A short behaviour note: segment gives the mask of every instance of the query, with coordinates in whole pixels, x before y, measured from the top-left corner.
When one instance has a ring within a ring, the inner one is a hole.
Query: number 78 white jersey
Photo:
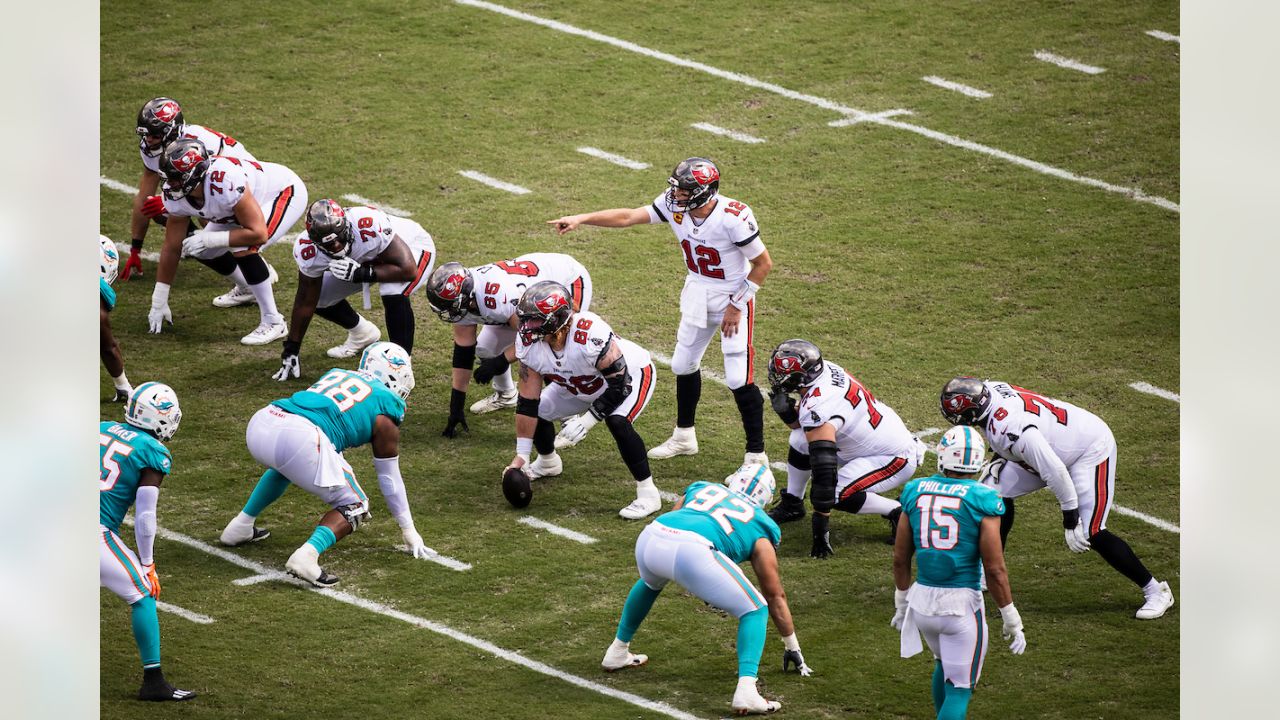
[[[1106,443],[1114,444],[1114,438],[1108,426],[1097,416],[1071,403],[1047,397],[1020,387],[997,381],[985,381],[985,385],[991,394],[991,404],[985,423],[981,428],[989,446],[999,456],[1022,463],[1026,462],[1019,441],[1028,428],[1035,427],[1045,439],[1053,451],[1065,465],[1069,466],[1084,456],[1088,451]]]

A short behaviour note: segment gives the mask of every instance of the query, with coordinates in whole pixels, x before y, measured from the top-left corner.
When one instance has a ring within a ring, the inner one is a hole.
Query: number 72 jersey
[[[685,490],[681,509],[658,516],[656,522],[670,528],[697,533],[708,540],[715,548],[738,564],[750,559],[755,543],[763,537],[776,547],[781,539],[780,527],[761,508],[757,507],[745,496],[717,483],[700,481],[692,484]]]
[[[1115,443],[1111,431],[1101,418],[1077,406],[999,381],[985,381],[991,396],[991,407],[982,429],[989,446],[999,456],[1026,465],[1020,441],[1028,428],[1035,427],[1045,439],[1053,451],[1065,465],[1070,466],[1099,444]]]

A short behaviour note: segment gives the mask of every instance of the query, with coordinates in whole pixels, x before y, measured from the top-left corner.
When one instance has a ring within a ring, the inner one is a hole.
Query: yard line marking
[[[905,109],[893,109],[877,113],[868,113],[856,116],[848,116],[844,118],[828,122],[827,125],[831,127],[842,127],[849,126],[865,122],[871,122],[882,119],[905,115],[914,115],[913,111]]]
[[[530,194],[530,190],[521,186],[505,182],[479,172],[470,170],[460,170],[458,174],[491,187],[519,195]]]
[[[199,624],[210,624],[216,622],[213,618],[199,613],[193,612],[167,602],[157,600],[155,604],[157,609],[177,615],[192,622]]]
[[[645,170],[651,166],[647,163],[632,160],[622,156],[607,152],[598,148],[587,146],[577,148],[578,152],[607,161],[620,166],[635,170]]]
[[[1156,396],[1169,400],[1180,403],[1180,395],[1176,393],[1157,387],[1145,382],[1136,382],[1130,383],[1129,387],[1137,391]]]
[[[287,575],[282,572],[276,572],[271,572],[236,579],[231,582],[238,586],[247,586],[257,584],[263,582],[277,580],[287,580]]]
[[[390,215],[407,218],[412,216],[411,212],[380,203],[356,194],[349,193],[342,195],[343,199],[380,209]]]
[[[935,86],[961,93],[967,96],[983,99],[993,97],[992,93],[959,83],[947,80],[937,76],[925,76],[920,79]]]
[[[1035,58],[1061,67],[1078,71],[1093,75],[1104,73],[1106,68],[1088,65],[1072,59],[1049,52],[1045,50],[1039,50],[1034,53]]]
[[[1112,504],[1113,509],[1121,514],[1136,518],[1148,523],[1156,527],[1175,534],[1180,534],[1180,526],[1161,519],[1133,509],[1117,504]]]
[[[458,641],[485,653],[579,687],[679,720],[702,720],[696,716],[664,703],[619,690],[563,671],[440,623],[399,611],[387,605],[367,600],[351,593],[331,588],[314,588],[309,584],[289,576],[283,576],[282,580],[328,598],[395,619]],[[189,536],[162,528],[157,528],[157,533],[161,538],[185,545],[261,575],[268,575],[276,572],[265,566],[208,544]]]
[[[746,75],[724,70],[698,62],[644,47],[628,41],[526,13],[482,0],[454,0],[455,3],[499,13],[509,17],[610,45],[658,60],[766,91],[848,116],[862,117],[868,122],[911,132],[951,145],[1007,161],[1040,173],[1126,196],[1131,199],[1155,205],[1164,209],[1180,212],[1179,205],[1167,199],[1148,195],[1136,188],[1123,187],[1080,175],[974,142],[851,107],[817,96],[801,93]]]
[[[427,560],[456,571],[464,571],[472,569],[472,565],[441,554],[431,548],[427,547],[428,555],[420,559]],[[407,553],[409,552],[408,546],[403,544],[397,544],[396,548]]]
[[[521,517],[517,522],[536,528],[544,530],[551,533],[574,541],[583,544],[592,544],[599,541],[595,538],[527,515]]]
[[[691,124],[691,127],[705,131],[714,134],[727,137],[744,143],[757,144],[766,143],[765,139],[703,122]]]
[[[1162,40],[1180,44],[1180,36],[1175,35],[1157,30],[1150,30],[1145,32],[1146,35]]]
[[[144,251],[139,254],[141,259],[151,262],[158,262],[161,254],[148,251]],[[131,243],[116,242],[115,244],[118,250],[126,255],[132,252]]]
[[[136,187],[131,187],[118,181],[103,176],[99,176],[100,185],[130,195],[136,195],[138,190]]]

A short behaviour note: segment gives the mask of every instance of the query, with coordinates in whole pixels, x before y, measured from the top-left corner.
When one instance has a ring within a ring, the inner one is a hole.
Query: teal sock
[[[149,594],[131,605],[131,616],[132,630],[144,668],[160,666],[160,631],[155,600]]]
[[[743,615],[739,620],[737,641],[738,671],[738,677],[757,677],[760,658],[763,652],[766,637],[768,613],[767,608],[763,607]]]
[[[633,586],[624,605],[616,636],[620,641],[629,643],[652,607],[660,592],[649,587],[640,579]]]
[[[935,664],[935,668],[932,675],[932,693],[935,712],[940,712],[945,700],[945,677],[941,661],[936,659]]]
[[[334,533],[330,528],[323,526],[317,526],[307,543],[311,545],[316,549],[318,553],[323,553],[333,545],[337,539]]]
[[[972,692],[970,688],[958,688],[948,683],[945,688],[945,694],[946,698],[938,715],[938,720],[963,720],[967,714],[967,708]]]
[[[251,494],[243,509],[244,513],[253,517],[260,515],[269,505],[278,500],[291,483],[283,474],[274,469],[268,469],[261,477]]]

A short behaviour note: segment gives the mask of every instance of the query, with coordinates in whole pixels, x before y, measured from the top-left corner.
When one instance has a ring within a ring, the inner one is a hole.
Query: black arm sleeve
[[[626,363],[625,358],[620,356],[616,361],[601,371],[605,376],[607,387],[604,393],[593,402],[590,411],[595,418],[599,420],[603,419],[615,410],[627,397],[632,389]]]
[[[812,480],[811,503],[816,511],[827,513],[835,506],[838,466],[837,444],[829,440],[817,440],[809,443],[809,453],[812,470]]]

